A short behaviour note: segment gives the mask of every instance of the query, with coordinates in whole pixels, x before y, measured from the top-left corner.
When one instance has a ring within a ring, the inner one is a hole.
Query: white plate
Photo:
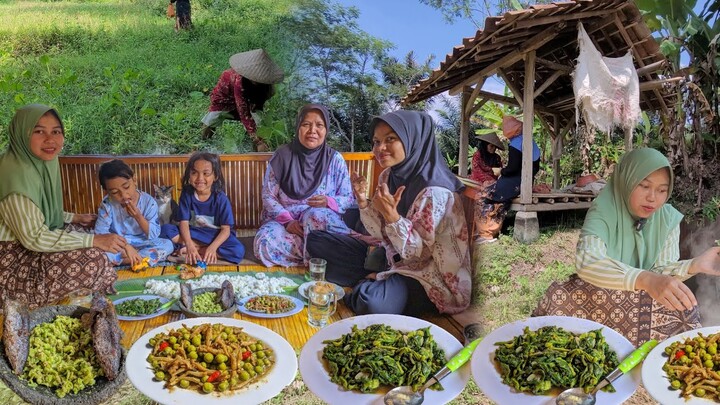
[[[686,400],[679,395],[680,390],[669,390],[670,383],[662,367],[668,358],[663,354],[666,347],[675,342],[683,341],[687,338],[695,338],[700,332],[705,336],[720,332],[720,326],[711,326],[690,331],[684,332],[668,338],[656,346],[648,355],[643,364],[642,371],[642,381],[645,388],[652,397],[664,405],[699,405],[704,404],[708,405],[713,403],[713,401],[692,396]]]
[[[250,322],[228,318],[202,317],[172,322],[154,329],[145,334],[134,343],[127,355],[126,366],[131,383],[141,392],[153,400],[164,405],[177,404],[221,404],[225,405],[236,404],[259,404],[274,397],[293,381],[297,372],[298,364],[294,349],[284,338],[267,328]],[[179,388],[175,389],[171,392],[164,388],[164,383],[153,379],[154,374],[146,359],[152,349],[148,346],[150,338],[159,333],[180,328],[184,325],[190,327],[205,323],[215,324],[220,323],[230,326],[242,327],[244,332],[253,337],[260,339],[275,352],[276,362],[264,380],[248,386],[231,394],[202,394],[198,392]]]
[[[520,393],[503,383],[494,361],[495,343],[510,340],[521,334],[526,326],[533,330],[546,326],[557,326],[574,333],[581,333],[601,328],[606,341],[611,348],[616,352],[619,361],[631,353],[635,348],[626,338],[607,326],[588,320],[579,318],[559,316],[545,316],[543,317],[532,317],[507,324],[493,331],[485,337],[475,350],[471,362],[471,367],[474,380],[481,390],[491,399],[499,404],[521,404],[526,405],[555,404],[555,396]],[[634,393],[640,381],[640,368],[636,367],[628,374],[622,376],[612,383],[617,392],[611,393],[600,391],[597,395],[597,404],[607,405],[614,404],[621,404]]]
[[[323,341],[337,339],[343,335],[351,332],[353,324],[362,329],[375,324],[385,324],[401,331],[409,331],[429,327],[432,335],[440,348],[444,350],[448,360],[464,346],[448,332],[441,328],[424,320],[400,315],[365,315],[345,319],[331,324],[321,329],[311,337],[302,349],[299,359],[301,376],[308,389],[324,401],[330,404],[383,404],[383,394],[362,393],[355,391],[346,391],[340,386],[330,381],[330,377],[324,365],[322,354],[324,346]],[[470,372],[469,367],[464,367],[442,380],[444,391],[437,391],[429,389],[425,391],[425,403],[434,405],[447,403],[460,394],[467,384]]]
[[[259,318],[280,318],[294,315],[301,312],[305,305],[302,301],[294,297],[281,294],[261,294],[264,295],[269,295],[282,297],[291,300],[295,304],[294,308],[286,312],[273,314],[254,311],[250,310],[245,307],[245,303],[251,299],[257,297],[257,296],[248,297],[244,298],[237,303],[238,311],[243,314]]]
[[[159,299],[161,305],[167,303],[169,299],[161,296],[155,295],[136,295],[117,299],[112,303],[117,307],[121,303],[129,300],[136,299],[150,300],[155,299]],[[170,308],[166,308],[151,314],[138,316],[128,316],[118,315],[118,320],[131,321],[144,320],[153,318],[168,312]]]
[[[303,298],[308,299],[307,289],[317,281],[309,281],[299,286],[298,291]],[[344,289],[338,285],[333,283],[328,282],[326,283],[331,284],[335,287],[336,299],[339,300],[343,298],[345,294]]]

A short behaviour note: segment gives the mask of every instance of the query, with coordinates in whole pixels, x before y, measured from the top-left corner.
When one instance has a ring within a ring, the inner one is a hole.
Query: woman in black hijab
[[[379,164],[385,169],[379,179],[379,184],[371,198],[367,197],[367,181],[353,173],[353,190],[360,209],[362,222],[370,235],[380,240],[380,248],[371,247],[351,236],[319,231],[312,232],[308,237],[307,248],[310,255],[327,259],[326,279],[344,286],[353,286],[353,292],[346,297],[346,303],[356,314],[387,313],[415,315],[424,312],[459,313],[469,306],[471,289],[470,264],[467,227],[459,194],[462,185],[448,168],[436,144],[431,117],[425,113],[401,110],[386,114],[373,120],[371,127],[373,135],[373,152]]]
[[[255,237],[254,246],[255,256],[267,266],[280,265],[285,267],[302,265],[308,260],[305,250],[305,237],[309,231],[330,229],[341,234],[350,231],[340,216],[354,203],[347,166],[341,154],[325,144],[329,121],[329,112],[323,105],[309,104],[300,109],[296,123],[296,135],[290,144],[280,147],[271,158],[264,178],[262,190],[263,203],[262,224]]]

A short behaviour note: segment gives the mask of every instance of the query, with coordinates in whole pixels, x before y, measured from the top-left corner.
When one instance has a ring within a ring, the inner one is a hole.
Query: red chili
[[[167,341],[163,341],[159,346],[158,351],[162,351],[169,346],[169,343]]]
[[[251,351],[247,351],[242,354],[242,359],[243,361],[248,359],[252,354],[252,352]]]
[[[686,355],[685,351],[681,350],[678,350],[675,354],[675,360],[679,360],[682,356]]]
[[[215,370],[209,377],[208,376],[207,382],[214,382],[220,375],[221,374],[220,371]]]

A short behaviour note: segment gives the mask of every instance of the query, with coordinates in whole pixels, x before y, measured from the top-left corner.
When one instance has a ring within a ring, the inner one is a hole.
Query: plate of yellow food
[[[173,322],[151,330],[136,341],[128,352],[126,364],[130,381],[138,390],[156,402],[163,404],[257,404],[273,398],[294,380],[298,365],[294,349],[284,338],[267,328],[250,322],[229,318],[201,317]]]
[[[302,311],[304,307],[304,303],[300,300],[294,297],[280,294],[263,294],[244,298],[238,302],[238,310],[243,314],[261,318],[280,318],[294,315]]]
[[[642,367],[642,382],[649,394],[656,400],[665,405],[699,405],[716,403],[720,402],[720,396],[717,391],[720,386],[720,356],[718,352],[718,342],[720,342],[720,326],[711,326],[682,333],[668,338],[656,346],[648,355]]]
[[[621,360],[634,351],[634,347],[629,340],[611,328],[596,322],[579,318],[559,316],[544,316],[524,319],[507,324],[489,333],[474,351],[471,363],[473,378],[484,394],[496,403],[534,405],[554,404],[558,394],[568,388],[582,387],[589,392],[600,380],[616,368]],[[611,386],[597,393],[597,404],[622,404],[634,393],[640,381],[640,368],[636,368],[612,382]]]

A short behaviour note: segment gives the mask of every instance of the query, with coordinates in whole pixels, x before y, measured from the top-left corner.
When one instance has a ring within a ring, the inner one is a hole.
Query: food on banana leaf
[[[325,345],[322,357],[326,362],[332,381],[347,390],[356,390],[366,393],[374,392],[382,387],[410,386],[417,391],[427,380],[446,364],[445,352],[439,347],[429,331],[429,327],[407,332],[398,331],[386,325],[376,324],[363,329],[358,329],[356,324],[350,333],[346,334],[337,339],[323,341]],[[441,384],[434,384],[431,388],[442,389]]]
[[[563,389],[578,387],[589,393],[601,380],[618,366],[619,362],[616,354],[606,342],[601,329],[594,330],[583,333],[573,333],[556,326],[546,326],[532,332],[529,327],[525,327],[524,333],[509,341],[496,342],[495,361],[504,383],[518,391],[541,395],[549,393],[553,389]],[[609,385],[602,389],[609,392],[615,392],[614,386]]]

